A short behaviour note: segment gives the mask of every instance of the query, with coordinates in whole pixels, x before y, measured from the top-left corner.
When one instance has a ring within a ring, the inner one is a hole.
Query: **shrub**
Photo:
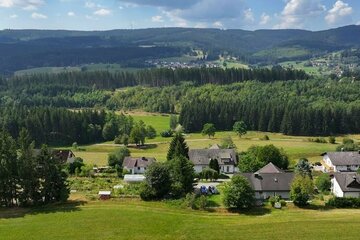
[[[154,190],[146,183],[143,183],[141,186],[140,194],[140,198],[145,201],[149,201],[154,199],[156,198],[156,194]]]
[[[239,175],[235,175],[231,180],[230,182],[226,184],[223,193],[224,191],[224,196],[223,200],[226,207],[241,209],[248,208],[252,207],[255,201],[254,191],[251,187],[249,182],[248,181],[245,177]]]
[[[275,196],[271,196],[268,201],[269,201],[269,203],[273,206],[274,206],[276,202],[280,202],[281,198],[282,197],[277,195]]]
[[[311,197],[313,193],[314,188],[313,183],[309,176],[303,176],[300,175],[296,176],[291,184],[291,187],[290,196],[296,206],[304,206],[308,204],[308,201]]]
[[[330,198],[326,203],[326,206],[334,207],[339,208],[360,208],[360,198],[350,198],[344,197],[346,198],[336,197],[332,197],[334,198]]]
[[[173,132],[170,128],[169,130],[166,130],[160,133],[160,136],[166,138],[172,137],[173,136]]]
[[[329,190],[331,186],[331,182],[330,177],[328,174],[324,173],[317,177],[315,181],[315,185],[320,192],[325,192]]]
[[[268,135],[264,135],[260,140],[262,140],[266,141],[270,140],[270,139]]]
[[[331,144],[335,144],[336,142],[336,138],[332,136],[330,136],[328,140],[329,143]]]
[[[188,193],[185,198],[186,206],[191,208],[192,209],[196,209],[196,195],[193,193]]]
[[[326,139],[322,137],[320,138],[308,138],[309,143],[310,142],[321,143],[327,143]]]
[[[198,198],[198,202],[199,208],[200,209],[204,210],[208,205],[208,198],[206,196],[202,195]]]
[[[281,206],[284,207],[287,205],[286,201],[282,199],[280,201]]]

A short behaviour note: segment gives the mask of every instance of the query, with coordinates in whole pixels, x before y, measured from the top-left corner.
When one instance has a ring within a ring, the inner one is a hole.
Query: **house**
[[[360,174],[358,174],[354,172],[337,172],[330,175],[332,176],[331,183],[331,192],[337,197],[355,197],[359,198],[360,196]]]
[[[286,172],[271,163],[270,163],[254,173],[242,173],[240,174],[247,178],[255,192],[255,198],[258,200],[264,200],[272,196],[280,196],[284,199],[289,199],[290,195],[291,183],[295,175],[293,172]]]
[[[360,152],[358,151],[356,152],[330,152],[324,153],[322,154],[323,158],[322,163],[324,172],[355,172],[359,169],[360,163]]]
[[[237,157],[236,153],[234,149],[221,149],[217,144],[207,149],[193,149],[189,150],[189,157],[190,161],[194,164],[194,169],[196,173],[200,173],[203,169],[208,167],[211,159],[215,159],[218,161],[220,168],[220,172],[225,173],[233,173],[238,172],[237,165]]]
[[[98,195],[100,200],[107,200],[111,198],[111,191],[99,191]]]
[[[123,168],[130,172],[132,174],[144,174],[148,166],[153,163],[157,161],[156,160],[155,158],[150,158],[142,157],[138,158],[130,157],[125,157],[124,161],[123,162]]]
[[[53,150],[52,152],[53,156],[54,156],[58,159],[59,159],[61,163],[73,163],[76,157],[75,157],[74,153],[70,150]]]
[[[71,163],[73,163],[76,157],[74,153],[70,150],[66,150],[56,149],[55,150],[51,150],[52,156],[57,159],[60,164]],[[33,152],[35,157],[39,156],[41,152],[41,149],[34,149]]]

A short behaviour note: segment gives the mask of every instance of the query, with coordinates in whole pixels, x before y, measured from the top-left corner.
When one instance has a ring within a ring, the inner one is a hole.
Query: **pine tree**
[[[169,149],[167,155],[167,159],[168,161],[173,159],[173,158],[182,156],[188,159],[189,159],[188,153],[189,151],[189,149],[182,134],[181,133],[177,133],[173,138],[170,144]]]

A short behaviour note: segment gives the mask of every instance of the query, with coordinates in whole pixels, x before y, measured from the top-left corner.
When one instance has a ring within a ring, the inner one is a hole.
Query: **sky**
[[[0,29],[53,29],[86,30],[131,29],[162,27],[187,27],[255,30],[256,29],[295,29],[320,30],[353,24],[360,25],[360,0],[355,0],[0,0]]]

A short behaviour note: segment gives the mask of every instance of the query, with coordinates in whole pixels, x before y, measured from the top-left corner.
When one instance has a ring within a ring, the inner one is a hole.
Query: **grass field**
[[[240,138],[232,132],[217,132],[214,138],[209,138],[198,133],[187,134],[185,138],[190,149],[206,148],[214,144],[220,144],[223,137],[231,136],[239,151],[246,151],[250,146],[257,145],[265,145],[272,144],[283,149],[290,158],[292,167],[296,163],[298,159],[303,157],[307,158],[312,162],[322,161],[320,154],[327,151],[334,151],[339,144],[323,144],[308,141],[309,137],[303,136],[289,136],[277,133],[269,133],[250,131],[246,135]],[[147,148],[141,149],[130,146],[131,155],[138,157],[144,156],[147,157],[154,157],[159,161],[165,161],[167,152],[171,138],[163,138],[159,136],[154,139],[146,140]],[[100,165],[107,165],[107,154],[119,147],[111,142],[100,144],[96,144],[82,147],[87,151],[74,151],[75,155],[83,158],[85,162]],[[169,128],[169,115],[162,115],[149,113],[133,112],[129,112],[125,114],[131,114],[136,121],[143,120],[147,125],[151,125],[156,129],[158,133]],[[360,135],[353,135],[349,136],[343,136],[337,137],[337,143],[341,143],[343,137],[350,137],[356,141],[360,141]],[[271,140],[265,141],[260,139],[266,134]]]
[[[289,240],[296,239],[359,239],[358,226],[360,226],[360,210],[305,210],[289,207],[289,209],[277,210],[264,209],[241,214],[224,211],[216,212],[196,211],[174,207],[162,202],[142,202],[138,200],[120,200],[104,202],[92,202],[81,205],[71,204],[45,208],[41,210],[24,210],[20,209],[0,210],[0,239],[5,240],[35,240],[92,239],[205,239],[285,239]]]

